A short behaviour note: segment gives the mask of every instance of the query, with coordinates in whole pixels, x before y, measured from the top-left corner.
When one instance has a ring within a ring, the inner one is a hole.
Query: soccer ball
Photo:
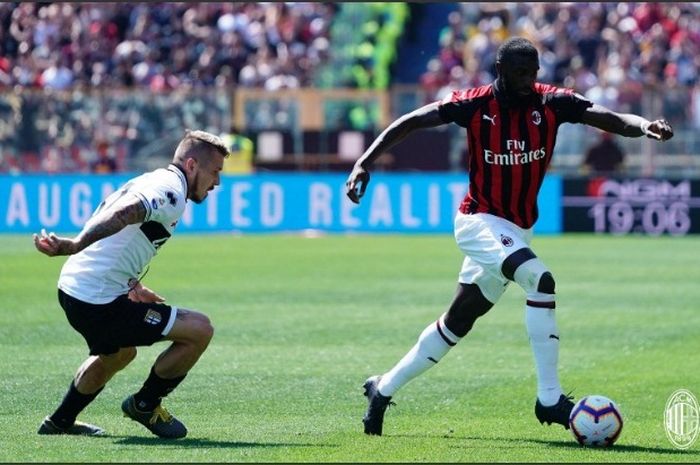
[[[619,410],[613,401],[603,395],[590,395],[582,398],[574,405],[569,418],[570,429],[575,438],[581,445],[588,446],[606,447],[610,446],[619,438],[623,425],[623,420]]]

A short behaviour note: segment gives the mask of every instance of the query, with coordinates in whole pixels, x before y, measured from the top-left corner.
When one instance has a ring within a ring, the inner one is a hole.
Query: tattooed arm
[[[90,219],[83,230],[74,238],[57,237],[53,232],[48,234],[42,228],[41,235],[33,234],[34,245],[39,251],[49,256],[70,255],[77,253],[95,242],[118,232],[128,225],[142,222],[146,215],[146,210],[140,199],[130,196],[106,209],[99,209],[95,216]]]

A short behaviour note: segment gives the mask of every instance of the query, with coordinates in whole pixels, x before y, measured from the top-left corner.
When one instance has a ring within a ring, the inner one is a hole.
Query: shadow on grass
[[[639,446],[630,444],[616,444],[609,448],[585,448],[576,443],[573,439],[570,441],[531,439],[525,438],[520,439],[496,437],[461,436],[449,434],[444,435],[386,435],[389,437],[423,439],[435,438],[465,441],[473,440],[477,441],[496,442],[502,445],[504,443],[512,443],[515,447],[519,447],[514,444],[531,443],[565,449],[599,451],[606,453],[623,453],[638,452],[662,454],[677,455],[686,455],[689,457],[700,457],[700,451],[690,450],[681,450],[673,448]]]
[[[590,450],[599,450],[607,452],[605,453],[612,452],[618,453],[639,452],[665,454],[686,454],[684,455],[699,457],[700,455],[700,451],[695,451],[681,450],[673,448],[655,447],[650,447],[622,444],[616,444],[609,448],[590,448]],[[583,447],[572,441],[551,441],[531,439],[525,439],[522,441],[563,448],[582,449]]]
[[[178,448],[264,448],[287,447],[337,447],[337,445],[331,444],[286,443],[264,442],[249,442],[237,441],[215,440],[204,438],[164,439],[156,437],[118,436],[112,436],[106,435],[102,438],[111,439],[116,439],[113,443],[122,445],[145,446],[168,446]]]

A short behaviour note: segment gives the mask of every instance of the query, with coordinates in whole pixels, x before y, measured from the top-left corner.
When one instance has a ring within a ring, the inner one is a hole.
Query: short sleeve
[[[591,107],[593,103],[581,95],[569,90],[562,89],[550,95],[550,102],[549,102],[557,117],[558,123],[581,123],[583,115],[586,109]]]
[[[179,219],[185,207],[185,200],[180,191],[165,183],[146,186],[142,184],[137,187],[133,192],[142,202],[146,208],[147,213],[144,221],[155,221],[163,224],[168,225]]]
[[[463,127],[468,127],[468,122],[475,110],[476,106],[474,100],[468,91],[460,90],[455,90],[442,99],[438,107],[438,111],[441,118],[445,123],[455,123]]]

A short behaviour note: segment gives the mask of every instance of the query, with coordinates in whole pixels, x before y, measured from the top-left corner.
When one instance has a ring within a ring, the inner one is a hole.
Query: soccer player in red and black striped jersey
[[[506,40],[498,49],[496,60],[497,79],[492,84],[453,92],[441,101],[434,102],[400,117],[381,133],[356,163],[346,183],[347,196],[358,204],[370,179],[368,168],[381,154],[416,130],[454,123],[466,129],[469,158],[469,189],[455,217],[455,239],[465,257],[459,276],[457,292],[448,310],[422,332],[413,348],[391,369],[382,375],[370,377],[364,384],[368,407],[363,420],[365,433],[381,435],[384,415],[393,395],[405,384],[434,365],[469,332],[477,318],[485,314],[496,303],[512,280],[526,292],[526,325],[535,360],[538,381],[535,414],[540,423],[558,423],[569,429],[568,416],[573,406],[572,397],[563,394],[557,374],[559,335],[554,315],[555,303],[555,282],[551,272],[530,248],[533,227],[538,217],[537,196],[553,154],[558,128],[562,123],[581,123],[627,137],[648,137],[662,142],[673,137],[672,127],[663,119],[651,121],[637,115],[617,113],[591,102],[572,90],[535,82],[539,67],[538,51],[530,41],[517,37]]]

